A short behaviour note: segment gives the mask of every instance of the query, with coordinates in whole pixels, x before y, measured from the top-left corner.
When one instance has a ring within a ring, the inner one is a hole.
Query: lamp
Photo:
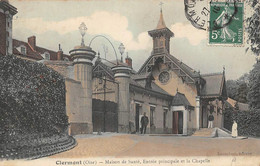
[[[125,48],[123,44],[124,43],[121,43],[118,48],[121,55],[121,62],[123,62],[123,56],[122,56],[125,50]]]
[[[79,27],[79,30],[82,37],[81,46],[85,46],[84,41],[84,36],[87,30],[87,28],[84,22],[82,22]]]

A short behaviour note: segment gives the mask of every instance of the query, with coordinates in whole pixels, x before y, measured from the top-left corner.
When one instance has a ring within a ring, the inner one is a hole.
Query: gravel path
[[[164,156],[235,156],[260,156],[260,139],[251,138],[247,139],[214,138],[188,137],[166,136],[133,135],[127,134],[106,133],[102,135],[86,135],[76,136],[78,144],[74,149],[58,154],[50,157],[53,158],[75,158],[98,157],[141,157]]]

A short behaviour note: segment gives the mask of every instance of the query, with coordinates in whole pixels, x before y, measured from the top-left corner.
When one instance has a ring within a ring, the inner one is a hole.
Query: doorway
[[[140,121],[139,117],[140,113],[139,114],[140,110],[140,105],[138,104],[136,104],[136,108],[135,111],[136,109],[135,116],[135,120],[136,132],[139,132],[139,124],[140,126],[139,121]]]
[[[175,134],[183,134],[183,112],[181,111],[175,111],[174,113],[173,111],[172,124],[172,133]]]

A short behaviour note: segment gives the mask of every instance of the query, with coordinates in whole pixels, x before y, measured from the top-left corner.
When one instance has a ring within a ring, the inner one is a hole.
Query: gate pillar
[[[113,66],[112,70],[114,73],[115,80],[119,83],[119,87],[118,91],[119,95],[118,102],[118,132],[124,133],[128,133],[129,131],[129,127],[130,109],[130,95],[129,90],[130,78],[130,74],[132,70],[132,68],[128,66],[122,65],[118,65],[114,67]]]

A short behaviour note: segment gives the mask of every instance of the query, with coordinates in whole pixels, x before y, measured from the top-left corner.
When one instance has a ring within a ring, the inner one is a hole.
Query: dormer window
[[[26,47],[24,46],[22,46],[20,47],[21,51],[20,49],[21,54],[26,55]]]
[[[45,56],[44,59],[46,60],[50,60],[50,54],[47,52],[45,52],[44,55]]]

